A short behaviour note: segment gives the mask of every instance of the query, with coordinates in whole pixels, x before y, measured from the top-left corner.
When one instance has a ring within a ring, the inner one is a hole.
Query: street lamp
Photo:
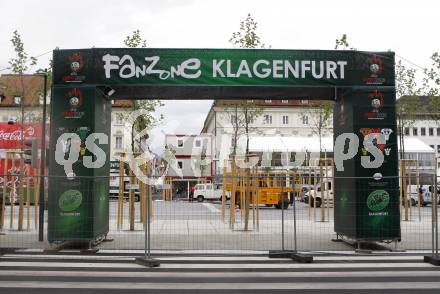
[[[42,128],[42,134],[40,166],[40,178],[39,197],[39,201],[40,205],[39,210],[39,228],[38,237],[39,241],[44,241],[44,212],[45,208],[44,181],[44,177],[45,173],[44,172],[45,165],[46,133],[46,117],[47,95],[47,80],[48,74],[46,68],[43,72],[39,73],[40,76],[43,76],[44,80],[43,97],[43,106],[42,125],[41,130]]]

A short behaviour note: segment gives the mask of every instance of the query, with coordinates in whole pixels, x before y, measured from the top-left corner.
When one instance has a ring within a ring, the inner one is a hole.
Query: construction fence
[[[332,159],[322,159],[315,165],[287,171],[279,171],[225,167],[220,181],[200,180],[193,193],[175,198],[172,179],[148,176],[149,181],[141,181],[131,173],[116,178],[119,190],[103,193],[97,190],[96,182],[115,181],[114,177],[85,177],[80,179],[83,191],[62,195],[56,203],[49,203],[47,193],[40,202],[40,180],[47,186],[48,176],[29,175],[19,168],[5,169],[2,174],[0,232],[0,248],[43,249],[54,249],[68,242],[69,236],[76,236],[72,242],[100,249],[123,250],[142,250],[145,246],[145,229],[148,222],[151,251],[171,251],[245,254],[250,251],[293,250],[308,252],[329,251],[348,251],[368,240],[355,238],[336,232],[337,207],[341,202],[333,198],[335,189]],[[431,176],[431,182],[421,181],[416,161],[401,161],[401,173],[397,179],[401,188],[398,200],[399,236],[392,239],[374,240],[374,244],[385,250],[437,250],[437,208],[439,203],[435,175]],[[372,205],[379,208],[383,201],[393,201],[377,193],[372,196]],[[43,240],[39,240],[41,230],[40,219],[44,219]],[[356,197],[348,197],[346,205],[358,205],[350,202]],[[149,166],[144,166],[144,171],[147,175]]]

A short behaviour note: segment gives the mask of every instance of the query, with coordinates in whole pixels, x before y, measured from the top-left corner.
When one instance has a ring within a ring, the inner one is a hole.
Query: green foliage
[[[130,35],[125,37],[124,44],[125,46],[131,48],[140,48],[138,47],[145,48],[146,46],[146,40],[141,38],[140,30],[135,30],[130,37]]]
[[[233,44],[241,48],[266,48],[265,44],[261,43],[260,37],[257,35],[256,31],[258,24],[252,17],[251,14],[248,14],[245,20],[240,23],[240,30],[236,32],[233,32],[232,36],[229,41]]]
[[[9,62],[11,70],[14,74],[23,74],[30,69],[29,68],[37,63],[37,59],[34,57],[29,57],[28,53],[25,51],[23,42],[20,35],[17,30],[15,30],[11,40],[16,56],[11,58]]]
[[[402,135],[404,135],[402,131],[403,128],[411,126],[415,120],[416,113],[421,111],[419,97],[421,89],[417,87],[416,76],[416,69],[408,68],[403,65],[401,60],[399,60],[396,65],[395,69],[396,85],[396,98],[398,99],[396,105],[396,112],[398,119],[398,126],[401,131]]]
[[[335,41],[335,45],[334,49],[337,50],[337,49],[344,50],[351,49],[349,50],[354,50],[354,48],[353,47],[349,48],[349,46],[347,34],[343,34],[340,39],[336,39]]]
[[[431,57],[432,64],[430,68],[424,70],[423,86],[423,90],[428,98],[428,102],[425,106],[428,110],[427,112],[431,113],[431,119],[432,119],[438,122],[440,121],[440,60],[440,55],[438,52],[434,52]]]

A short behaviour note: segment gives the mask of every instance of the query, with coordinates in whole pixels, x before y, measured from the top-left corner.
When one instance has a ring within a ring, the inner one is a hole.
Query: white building
[[[251,123],[249,132],[250,137],[263,136],[298,137],[312,137],[317,131],[317,125],[319,118],[317,107],[312,107],[320,101],[298,100],[289,100],[257,100],[251,101],[261,108],[261,112],[257,119]],[[231,123],[231,116],[234,112],[232,106],[234,102],[230,100],[226,101],[216,100],[213,104],[207,116],[201,133],[210,133],[214,135],[214,169],[216,174],[220,173],[225,159],[227,159],[232,150],[233,142],[233,126]],[[322,130],[322,136],[332,136],[332,116],[330,116]],[[245,145],[246,137],[241,130],[238,144],[239,148],[238,153],[242,152]]]
[[[262,113],[250,126],[250,151],[256,153],[264,152],[265,144],[270,144],[269,150],[274,151],[271,159],[273,164],[281,165],[281,152],[295,152],[307,150],[313,152],[319,152],[319,143],[316,124],[319,118],[316,107],[317,101],[297,100],[254,100],[262,109]],[[215,174],[221,174],[223,163],[229,156],[233,142],[233,126],[230,121],[232,112],[231,101],[215,101],[212,106],[205,120],[202,133],[212,133],[214,137],[214,168]],[[405,128],[405,138],[404,144],[406,153],[418,153],[419,160],[427,166],[434,165],[427,162],[428,158],[432,161],[434,149],[438,154],[440,150],[440,125],[434,120],[427,119],[427,115],[418,115],[409,125],[409,121],[403,124],[412,126]],[[331,115],[322,131],[322,151],[332,152],[333,147],[333,119]],[[238,152],[243,154],[246,143],[246,137],[242,132],[238,144]]]
[[[173,189],[175,189],[175,196],[187,198],[190,193],[190,188],[194,186],[198,180],[202,178],[211,181],[213,176],[213,136],[209,134],[191,135],[173,134],[167,134],[165,137],[165,145],[164,160],[168,163],[167,176],[171,177],[173,181]]]

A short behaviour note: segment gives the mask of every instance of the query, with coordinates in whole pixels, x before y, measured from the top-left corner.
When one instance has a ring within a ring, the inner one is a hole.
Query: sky
[[[349,44],[358,50],[373,51],[395,50],[398,58],[402,57],[411,62],[405,64],[426,67],[430,65],[430,57],[433,52],[440,51],[440,39],[438,35],[438,13],[440,9],[440,3],[432,0],[402,1],[372,0],[368,1],[338,0],[331,1],[325,0],[290,1],[275,0],[269,1],[249,0],[124,0],[86,0],[68,1],[36,0],[31,1],[19,0],[10,1],[0,0],[1,21],[0,30],[0,74],[7,73],[8,61],[14,54],[10,40],[14,30],[19,30],[27,52],[33,57],[49,52],[57,47],[61,49],[100,47],[123,47],[123,40],[134,30],[139,29],[148,46],[154,48],[233,48],[229,40],[233,32],[238,31],[240,22],[250,13],[258,23],[257,32],[263,42],[275,49],[333,49],[336,40],[344,33],[348,35]],[[169,130],[179,133],[199,133],[212,101],[167,101],[157,113],[163,113]],[[52,54],[48,53],[39,57],[38,67],[46,67]]]

